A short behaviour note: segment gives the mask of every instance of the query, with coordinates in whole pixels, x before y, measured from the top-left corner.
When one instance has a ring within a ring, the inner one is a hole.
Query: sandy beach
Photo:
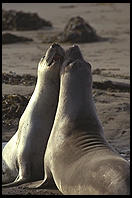
[[[96,31],[101,37],[110,37],[109,41],[89,43],[79,43],[79,46],[86,61],[88,61],[92,66],[93,78],[93,82],[111,81],[116,82],[130,84],[130,3],[41,3],[2,3],[2,9],[7,10],[12,10],[28,12],[36,12],[40,17],[52,22],[53,28],[49,29],[43,29],[32,31],[2,31],[13,33],[18,36],[22,36],[33,39],[33,42],[22,43],[6,44],[2,45],[2,73],[11,73],[17,75],[29,74],[35,77],[37,76],[37,66],[42,56],[43,56],[50,45],[51,44],[42,42],[47,35],[55,35],[58,33],[63,31],[66,23],[71,17],[80,16],[84,18]],[[105,89],[93,88],[93,96],[99,118],[103,126],[105,135],[108,141],[114,148],[117,151],[126,159],[130,162],[130,94],[128,90],[110,89]],[[20,84],[2,83],[2,94],[3,96],[11,94],[21,95],[25,97],[32,94],[36,83],[29,85]],[[25,186],[21,186],[17,187],[2,189],[2,195],[27,195],[31,194],[34,195],[62,195],[58,190],[40,190],[25,189]],[[16,131],[19,119],[17,117],[12,126],[6,126],[3,122],[2,129],[2,142],[8,141]],[[60,43],[64,49],[68,49],[73,44],[67,43]]]

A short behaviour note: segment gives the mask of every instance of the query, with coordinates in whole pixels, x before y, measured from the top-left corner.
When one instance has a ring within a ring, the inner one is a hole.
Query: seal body
[[[39,187],[42,188],[46,188],[52,177],[56,185],[61,192],[66,195],[118,195],[129,194],[130,189],[129,184],[129,163],[114,151],[105,139],[102,126],[98,118],[95,105],[92,96],[92,81],[91,68],[90,64],[85,61],[82,56],[78,46],[74,46],[66,51],[66,57],[61,70],[59,101],[54,123],[48,142],[44,159],[45,175],[44,180]]]
[[[2,183],[10,183],[3,186],[8,187],[18,185],[30,181],[34,181],[43,178],[44,173],[43,166],[43,160],[48,138],[53,124],[57,106],[58,101],[59,89],[59,78],[60,66],[62,63],[64,55],[64,50],[57,44],[53,44],[47,51],[45,57],[40,60],[38,67],[38,77],[35,89],[29,102],[23,114],[20,119],[18,129],[14,136],[10,140],[3,149],[2,154]]]

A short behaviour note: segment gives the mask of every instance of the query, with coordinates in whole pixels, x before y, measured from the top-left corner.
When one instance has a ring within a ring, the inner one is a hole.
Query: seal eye
[[[60,59],[60,56],[59,55],[55,55],[53,59],[56,61]]]
[[[55,54],[52,59],[52,61],[47,65],[49,66],[53,63],[55,63],[57,61],[61,62],[63,59],[63,57],[61,55]]]
[[[44,61],[42,60],[46,57],[44,56],[43,56],[40,61]]]

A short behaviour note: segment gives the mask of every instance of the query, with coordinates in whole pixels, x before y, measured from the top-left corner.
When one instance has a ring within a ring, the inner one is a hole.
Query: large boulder
[[[58,39],[63,42],[83,42],[81,43],[86,42],[94,42],[99,40],[99,38],[96,33],[95,29],[87,23],[86,23],[82,17],[78,16],[76,17],[74,17],[69,20],[65,27],[63,32],[58,36]]]
[[[8,10],[10,11],[2,10],[2,30],[35,30],[40,29],[44,27],[52,27],[52,26],[51,22],[45,20],[41,18],[35,13],[27,13],[20,11]]]
[[[44,42],[61,42],[78,43],[93,42],[102,41],[106,39],[102,38],[96,34],[96,32],[94,28],[86,22],[85,21],[82,17],[78,16],[76,17],[72,17],[68,22],[65,27],[63,32],[62,32],[58,35],[55,36],[51,38],[49,36],[48,40],[47,37]]]

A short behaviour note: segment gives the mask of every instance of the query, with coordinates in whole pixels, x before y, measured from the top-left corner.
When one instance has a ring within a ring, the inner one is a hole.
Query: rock
[[[44,26],[48,27],[52,27],[52,26],[51,22],[45,20],[41,18],[35,13],[27,13],[20,11],[8,10],[10,11],[2,10],[2,30],[35,30],[43,28]]]
[[[78,16],[76,17],[72,17],[68,22],[65,27],[63,32],[56,36],[45,40],[48,42],[61,42],[78,43],[92,42],[103,41],[107,39],[105,38],[101,38],[101,37],[97,35],[95,30],[92,26],[85,22],[85,21],[82,17]]]
[[[58,39],[62,40],[62,42],[91,42],[98,41],[99,38],[98,37],[96,34],[96,31],[88,24],[84,21],[84,19],[78,16],[76,17],[74,17],[70,19],[64,29],[64,32],[59,35]]]
[[[21,42],[34,41],[32,39],[20,36],[17,36],[13,34],[9,33],[3,33],[2,36],[2,44],[9,44],[14,43]]]

